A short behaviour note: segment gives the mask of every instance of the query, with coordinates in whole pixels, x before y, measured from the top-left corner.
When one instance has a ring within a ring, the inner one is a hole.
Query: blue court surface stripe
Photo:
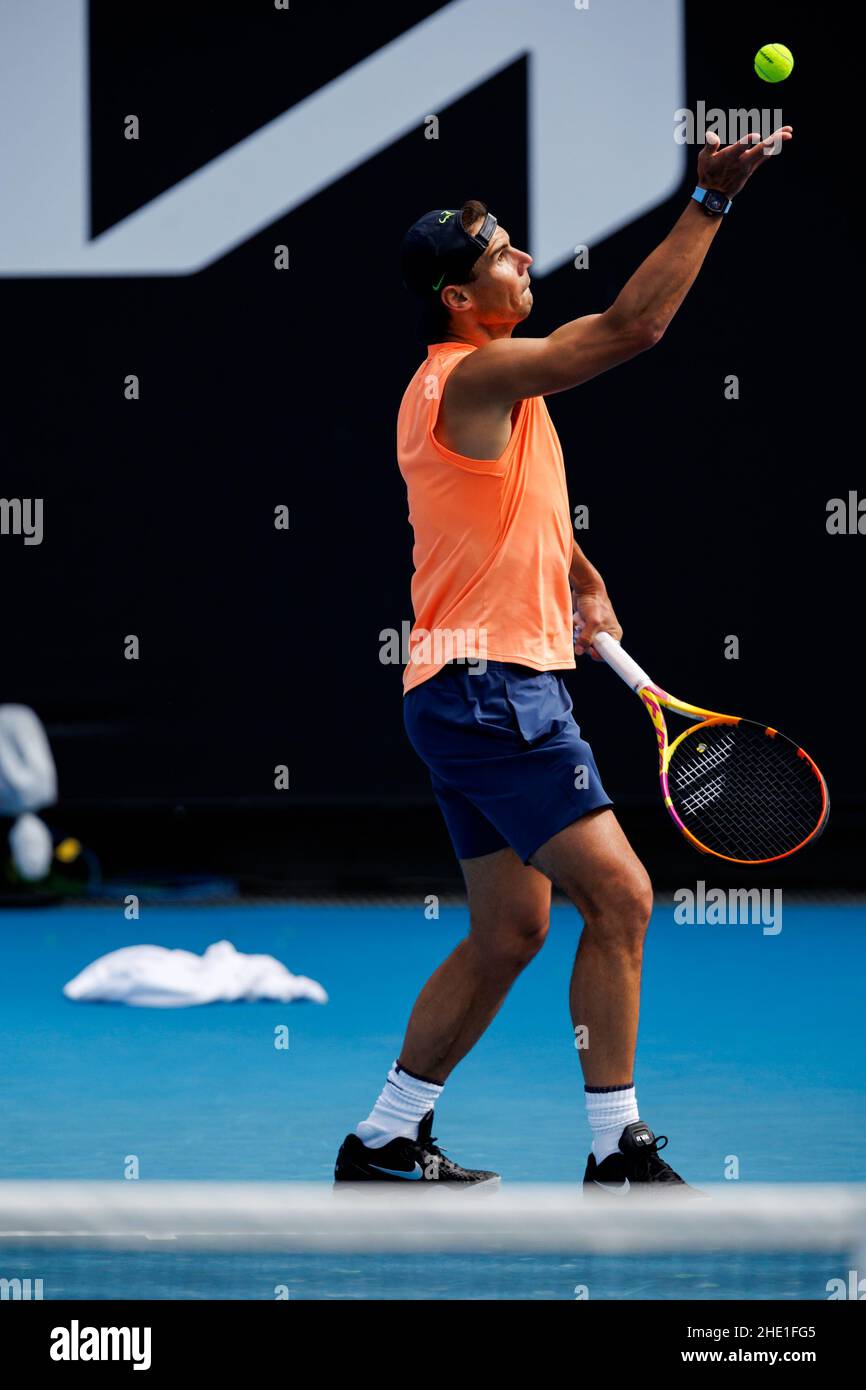
[[[145,910],[139,922],[126,922],[121,910],[79,907],[5,912],[0,920],[3,971],[0,975],[0,1177],[120,1178],[128,1155],[137,1157],[141,1178],[329,1180],[339,1140],[369,1109],[397,1052],[412,1001],[425,980],[466,931],[466,909],[444,906],[437,920],[427,920],[421,900],[416,908],[295,904]],[[690,1182],[721,1182],[736,1164],[742,1181],[855,1181],[863,1178],[865,1041],[862,1019],[866,915],[862,906],[789,904],[778,935],[766,935],[760,925],[676,925],[671,907],[657,907],[648,939],[637,1080],[641,1116],[671,1139],[668,1157]],[[580,1071],[568,1013],[566,990],[580,923],[574,911],[554,906],[550,936],[542,952],[520,977],[489,1031],[449,1081],[437,1111],[435,1132],[446,1149],[464,1163],[498,1169],[510,1181],[575,1181],[581,1177],[588,1146]],[[70,1003],[61,993],[63,983],[99,954],[137,941],[200,950],[224,938],[242,951],[274,953],[294,971],[320,979],[330,994],[329,1005],[234,1004],[165,1011]],[[289,1027],[289,1050],[274,1048],[275,1028]]]

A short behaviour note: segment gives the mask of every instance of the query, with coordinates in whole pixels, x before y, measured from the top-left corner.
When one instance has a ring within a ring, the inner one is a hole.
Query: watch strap
[[[706,189],[700,186],[696,186],[691,198],[703,206],[711,192],[719,192],[715,190]],[[718,209],[717,215],[724,216],[729,212],[732,206],[732,199],[727,199],[724,207]],[[717,194],[722,197],[725,195]]]

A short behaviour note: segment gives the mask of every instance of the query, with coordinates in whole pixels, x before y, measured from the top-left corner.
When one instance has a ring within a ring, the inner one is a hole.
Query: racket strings
[[[738,724],[696,729],[675,748],[668,771],[669,790],[674,808],[688,830],[708,849],[731,858],[751,861],[776,858],[801,844],[819,826],[825,805],[822,786],[809,761],[800,756],[795,745],[781,735],[768,736],[762,726],[742,721]]]

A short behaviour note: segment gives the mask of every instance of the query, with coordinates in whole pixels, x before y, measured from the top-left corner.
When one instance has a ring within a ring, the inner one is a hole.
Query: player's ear
[[[443,289],[441,298],[444,305],[450,310],[461,313],[471,307],[471,299],[460,285],[450,285]]]

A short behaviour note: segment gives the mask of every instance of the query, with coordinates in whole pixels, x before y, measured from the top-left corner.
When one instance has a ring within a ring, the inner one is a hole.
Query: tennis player
[[[724,148],[712,133],[698,158],[698,185],[671,232],[640,266],[607,311],[571,320],[544,339],[512,336],[531,311],[530,255],[512,245],[507,232],[480,201],[428,213],[409,229],[403,245],[403,279],[421,302],[427,355],[405,392],[398,416],[398,454],[414,530],[413,629],[403,685],[407,736],[426,765],[464,874],[470,914],[469,933],[426,983],[412,1011],[403,1045],[370,1115],[344,1140],[336,1164],[337,1181],[441,1181],[471,1185],[499,1181],[496,1172],[463,1168],[440,1151],[431,1133],[434,1106],[450,1073],[484,1033],[516,978],[544,943],[554,883],[576,905],[584,924],[571,980],[570,1005],[583,1071],[592,1147],[583,1183],[619,1196],[645,1184],[686,1184],[658,1153],[664,1143],[640,1117],[633,1081],[643,944],[652,906],[651,881],[617,822],[588,743],[582,738],[562,675],[603,630],[619,640],[622,633],[602,577],[574,540],[561,447],[544,399],[624,363],[659,342],[683,301],[746,180],[793,135],[788,125],[763,141],[756,134]]]

